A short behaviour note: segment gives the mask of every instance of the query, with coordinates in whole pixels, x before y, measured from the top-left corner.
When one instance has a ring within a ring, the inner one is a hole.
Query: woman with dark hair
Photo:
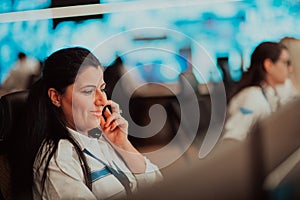
[[[250,66],[246,72],[242,76],[241,80],[238,82],[237,87],[229,103],[227,120],[225,124],[224,135],[224,139],[244,140],[253,125],[259,120],[267,116],[278,109],[280,105],[286,104],[290,100],[296,95],[288,79],[289,72],[292,70],[288,50],[284,45],[274,42],[263,42],[258,45],[252,53]]]
[[[78,47],[57,50],[45,60],[42,72],[42,78],[31,88],[28,99],[28,140],[33,169],[33,199],[103,199],[124,197],[134,191],[140,186],[153,183],[161,179],[161,174],[157,167],[139,153],[128,140],[128,123],[120,114],[119,104],[107,99],[105,92],[105,83],[103,79],[103,70],[99,61],[89,50]]]

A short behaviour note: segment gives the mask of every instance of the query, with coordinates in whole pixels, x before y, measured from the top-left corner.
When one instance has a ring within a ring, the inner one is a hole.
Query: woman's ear
[[[49,88],[48,91],[48,95],[51,100],[51,101],[56,107],[60,107],[61,105],[61,96],[57,90],[53,88]]]
[[[271,72],[273,68],[273,63],[271,59],[267,58],[266,60],[265,58],[263,65],[264,63],[264,68],[267,73],[271,73]]]

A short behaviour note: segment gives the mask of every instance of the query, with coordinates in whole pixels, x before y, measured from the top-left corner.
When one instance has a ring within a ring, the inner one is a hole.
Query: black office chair
[[[24,120],[26,109],[26,100],[28,96],[28,91],[21,91],[19,92],[10,93],[5,95],[0,98],[0,187],[1,191],[3,198],[8,200],[14,198],[12,194],[13,194],[13,187],[11,163],[15,158],[15,153],[13,150],[16,144],[18,146],[18,142],[23,142],[21,141],[13,142],[18,136],[18,134],[22,134],[21,130],[22,124],[25,120]]]
[[[6,153],[7,147],[7,142],[6,142],[9,138],[11,133],[16,126],[20,125],[21,121],[24,116],[26,109],[25,103],[28,96],[28,92],[26,91],[20,91],[18,92],[10,93],[5,95],[0,98],[0,145],[1,143],[0,149],[0,153]]]

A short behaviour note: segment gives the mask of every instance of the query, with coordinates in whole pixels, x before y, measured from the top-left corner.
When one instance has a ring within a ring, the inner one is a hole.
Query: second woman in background
[[[281,105],[285,104],[296,95],[288,78],[289,73],[292,69],[288,49],[282,44],[274,42],[263,42],[256,47],[252,54],[251,59],[250,67],[243,75],[237,86],[237,88],[229,103],[228,112],[228,117],[225,126],[223,139],[232,139],[241,141],[245,139],[253,126],[257,121],[267,116],[278,109]]]

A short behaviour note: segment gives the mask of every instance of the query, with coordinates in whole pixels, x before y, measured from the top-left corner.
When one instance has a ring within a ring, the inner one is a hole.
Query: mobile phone
[[[112,109],[110,105],[106,105],[103,109],[102,111],[102,115],[105,121],[107,120],[107,116],[105,116],[105,110],[108,109],[110,113],[112,113]]]

